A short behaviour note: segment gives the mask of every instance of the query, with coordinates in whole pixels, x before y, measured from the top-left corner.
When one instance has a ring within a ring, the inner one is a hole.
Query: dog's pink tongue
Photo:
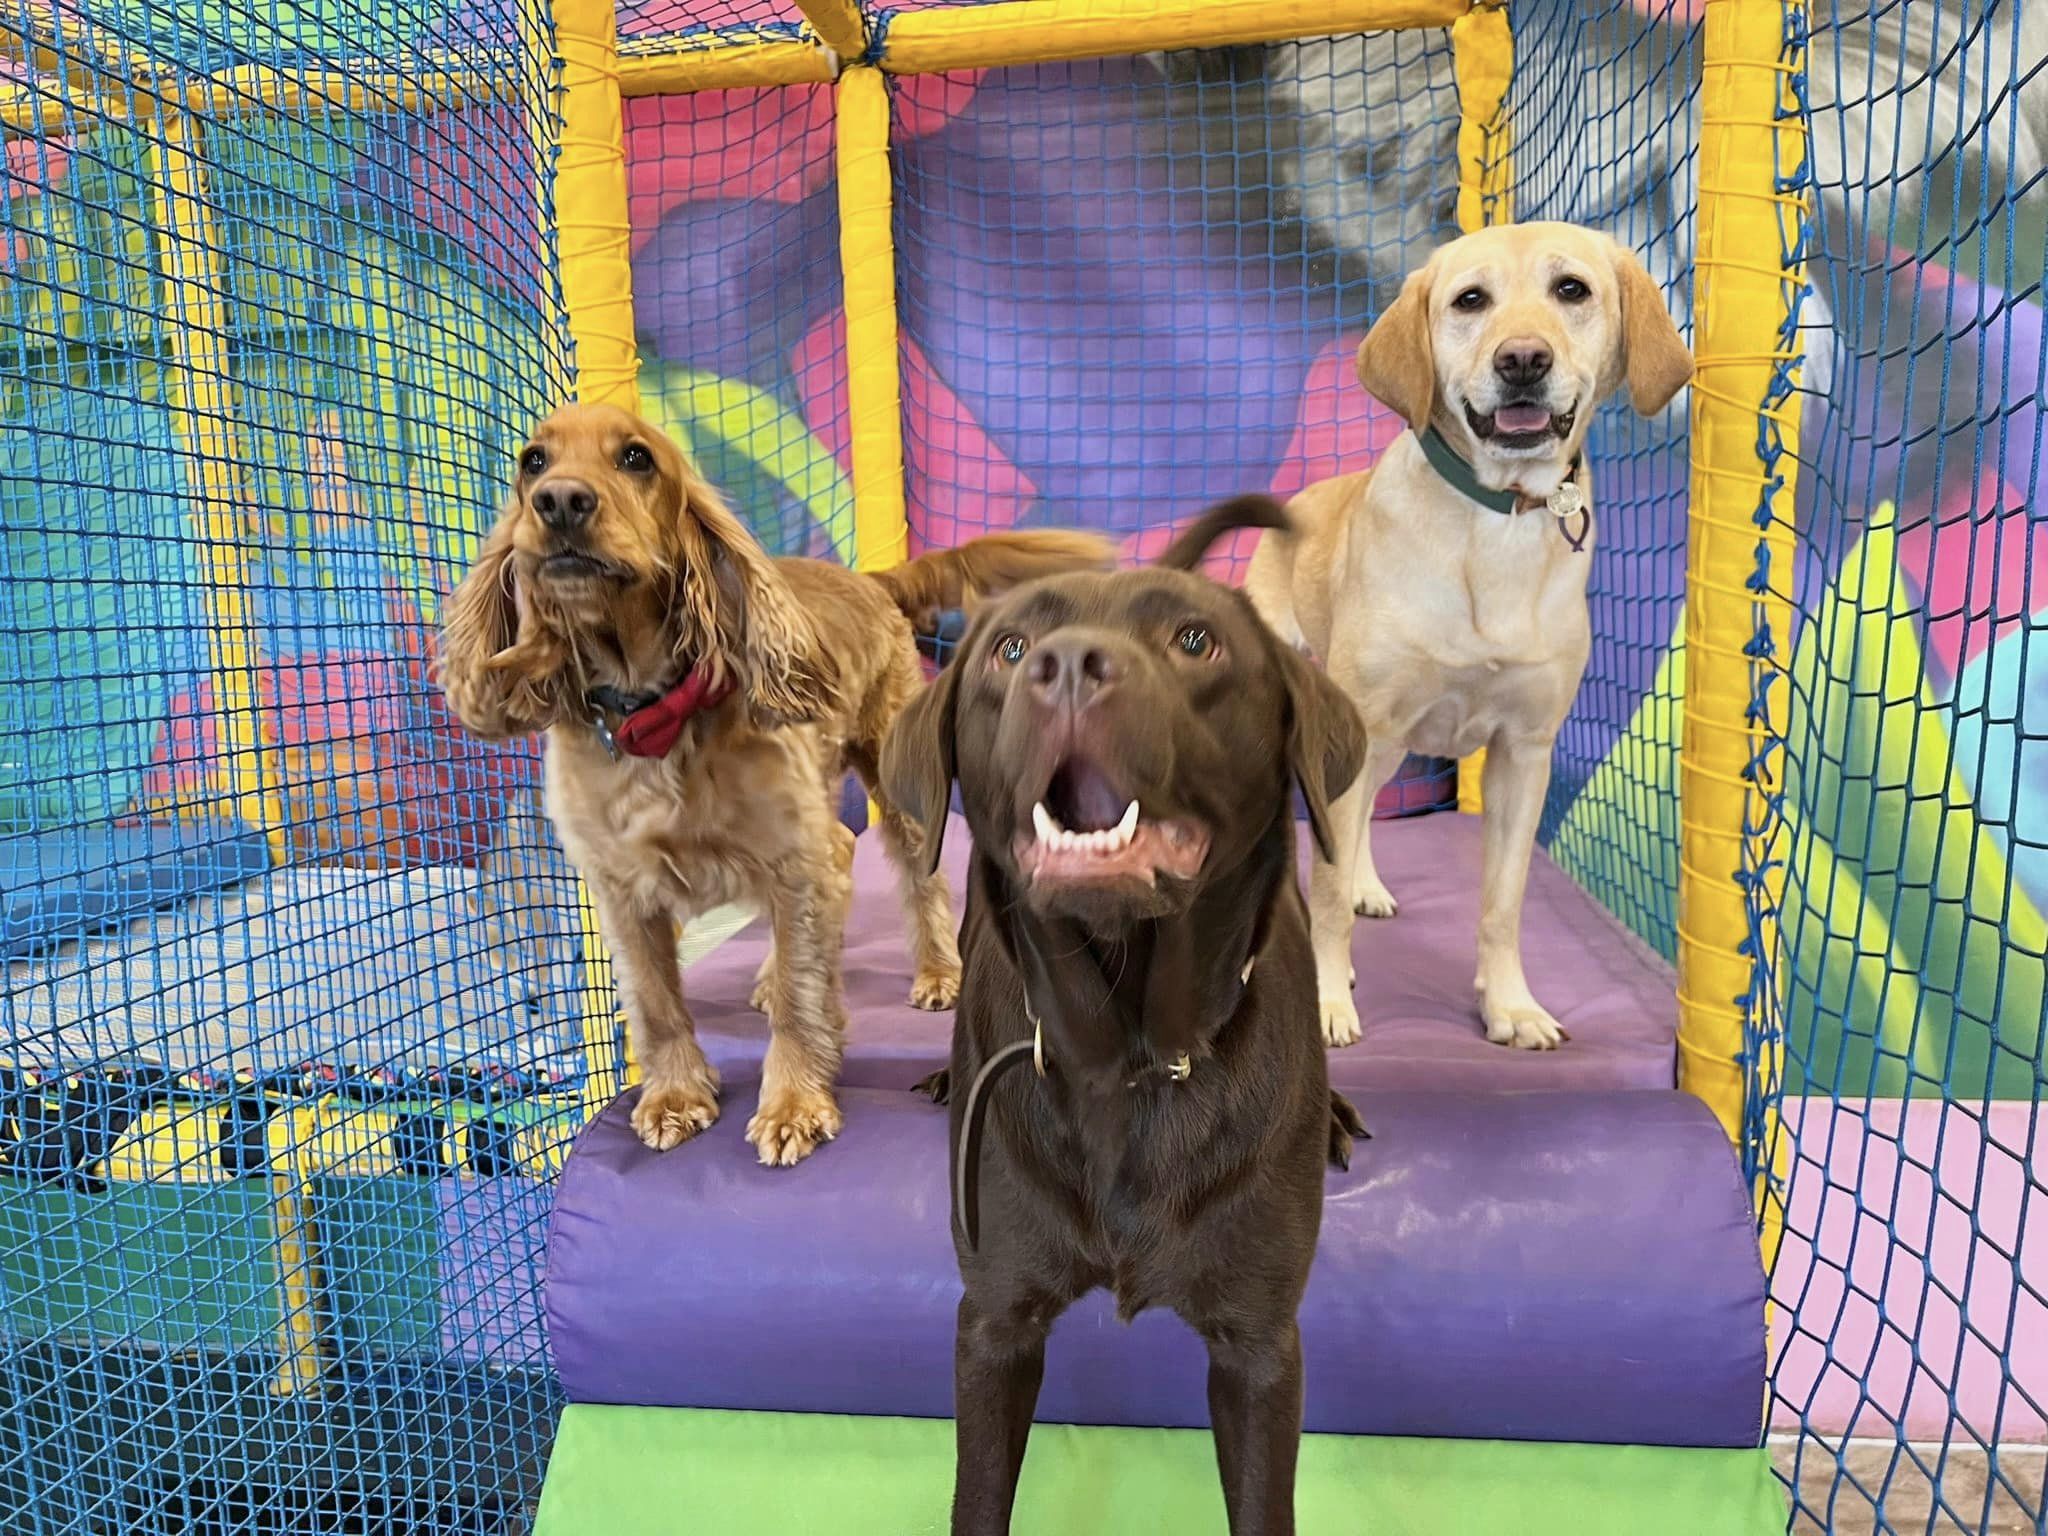
[[[1494,414],[1494,427],[1497,432],[1518,434],[1548,429],[1551,423],[1551,413],[1541,406],[1532,404],[1518,404],[1500,407]]]

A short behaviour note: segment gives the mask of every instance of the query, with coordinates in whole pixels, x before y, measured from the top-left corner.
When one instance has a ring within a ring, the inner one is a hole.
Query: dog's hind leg
[[[956,1470],[951,1522],[952,1536],[1007,1536],[1017,1486],[1044,1371],[1045,1341],[1057,1309],[1025,1299],[996,1308],[977,1303],[970,1291],[959,1303],[956,1331]]]
[[[1355,1044],[1360,1035],[1359,1016],[1352,995],[1351,939],[1354,917],[1351,894],[1360,820],[1369,798],[1361,783],[1356,782],[1329,806],[1330,841],[1337,860],[1328,863],[1318,857],[1311,860],[1309,903],[1322,1033],[1326,1046],[1339,1047]]]
[[[1357,782],[1363,788],[1366,798],[1358,822],[1351,887],[1351,903],[1354,914],[1374,918],[1392,918],[1398,911],[1398,902],[1381,879],[1372,855],[1373,805],[1380,789],[1393,779],[1406,757],[1405,748],[1399,743],[1377,738],[1370,740]]]
[[[1281,1330],[1251,1337],[1232,1329],[1208,1331],[1208,1401],[1230,1536],[1293,1536],[1296,1470],[1303,1415],[1303,1357],[1298,1328],[1290,1312]]]
[[[852,833],[834,819],[825,833],[831,853],[777,872],[769,903],[775,944],[774,991],[770,1003],[771,1038],[764,1060],[760,1103],[746,1130],[763,1165],[792,1166],[839,1132],[843,1121],[832,1091],[843,1055],[847,1021],[841,964],[844,923],[851,893],[851,873],[838,845],[852,842]]]
[[[901,897],[912,938],[914,973],[910,997],[914,1007],[930,1010],[951,1009],[958,997],[962,972],[950,886],[943,872],[924,873],[923,837],[918,827],[880,794],[877,754],[857,744],[848,748],[848,758],[880,811],[878,832],[897,872]]]

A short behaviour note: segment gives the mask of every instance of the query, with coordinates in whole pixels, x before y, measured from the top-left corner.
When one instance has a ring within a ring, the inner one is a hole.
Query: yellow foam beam
[[[1798,394],[1773,409],[1766,403],[1781,356],[1779,332],[1804,276],[1778,254],[1796,248],[1806,210],[1799,197],[1776,190],[1778,167],[1798,167],[1807,152],[1789,81],[1804,60],[1783,56],[1786,8],[1780,0],[1708,0],[1705,9],[1694,308],[1697,373],[1691,396],[1691,503],[1686,592],[1686,707],[1679,762],[1682,825],[1678,929],[1680,1083],[1708,1103],[1739,1146],[1751,1082],[1743,1066],[1746,996],[1758,965],[1778,972],[1776,923],[1764,918],[1759,955],[1738,952],[1750,937],[1752,902],[1774,914],[1782,898],[1782,876],[1764,878],[1759,896],[1746,895],[1737,877],[1783,855],[1782,829],[1766,804],[1771,787],[1744,777],[1767,740],[1747,714],[1767,671],[1782,674],[1789,663],[1791,610],[1783,597],[1793,553],[1793,507],[1798,445]],[[1756,451],[1760,420],[1766,417],[1784,443],[1784,454],[1769,472]],[[1774,592],[1748,592],[1760,541],[1770,549]],[[1745,651],[1766,626],[1777,648],[1772,658],[1752,658]],[[1778,1079],[1778,1059],[1769,1047],[1754,1069],[1765,1087]],[[1781,679],[1771,691],[1772,707],[1782,723],[1788,685]],[[1768,503],[1769,526],[1759,530],[1755,515]],[[1781,754],[1763,771],[1782,775]]]
[[[887,86],[879,70],[857,64],[846,69],[838,85],[837,161],[848,379],[849,425],[855,507],[855,566],[863,570],[886,569],[908,558],[908,537],[901,417]]]
[[[1455,75],[1460,105],[1458,223],[1463,232],[1512,221],[1512,187],[1511,138],[1504,108],[1514,69],[1513,39],[1505,6],[1495,2],[1476,7],[1454,21],[1451,30]],[[1465,814],[1483,812],[1482,786],[1486,751],[1483,746],[1457,764],[1457,808]]]
[[[837,57],[808,38],[743,36],[719,41],[717,46],[684,48],[668,47],[639,49],[623,52],[619,62],[619,87],[626,98],[682,94],[709,89],[752,88],[833,81],[840,71]]]
[[[844,61],[852,62],[861,60],[868,46],[867,28],[858,0],[797,0],[797,4],[817,36]]]
[[[1176,49],[1222,46],[1389,29],[1449,26],[1470,8],[1465,0],[1145,0],[1000,0],[993,4],[944,7],[895,15],[884,32],[880,66],[891,73],[928,73]]]

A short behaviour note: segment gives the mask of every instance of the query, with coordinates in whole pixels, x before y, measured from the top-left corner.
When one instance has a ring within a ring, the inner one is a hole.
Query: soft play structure
[[[1380,801],[1382,866],[1403,907],[1355,936],[1364,1041],[1330,1058],[1375,1133],[1329,1181],[1322,1246],[1302,1318],[1308,1370],[1300,1529],[1440,1536],[2042,1531],[2048,1411],[2048,1175],[2040,1148],[2048,892],[2048,521],[2042,487],[2048,32],[2010,0],[1510,0],[1009,0],[941,5],[769,0],[19,0],[0,13],[0,966],[0,1536],[624,1536],[942,1531],[950,1483],[953,1302],[943,1115],[909,1090],[948,1050],[948,1020],[910,1011],[900,914],[876,844],[857,840],[843,1136],[793,1171],[758,1168],[739,1136],[767,1025],[745,1005],[766,939],[748,912],[719,913],[682,937],[687,988],[730,1107],[704,1138],[657,1157],[626,1126],[634,1083],[602,942],[540,809],[536,745],[468,741],[431,685],[432,631],[534,417],[567,395],[635,403],[675,432],[770,548],[874,567],[999,526],[1092,525],[1143,560],[1210,501],[1370,465],[1399,427],[1352,379],[1350,354],[1405,272],[1459,228],[1545,217],[1595,224],[1642,254],[1698,355],[1695,386],[1661,417],[1599,416],[1593,658],[1558,753],[1525,920],[1530,979],[1573,1038],[1541,1056],[1486,1045],[1470,1003],[1481,807],[1478,763],[1412,762]],[[1029,1535],[1223,1531],[1196,1340],[1166,1315],[1123,1324],[1091,1301],[1056,1329],[1017,1515]]]

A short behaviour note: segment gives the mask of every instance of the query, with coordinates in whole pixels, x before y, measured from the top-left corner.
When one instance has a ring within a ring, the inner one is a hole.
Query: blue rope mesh
[[[573,886],[535,818],[531,753],[480,748],[453,726],[428,677],[437,604],[491,516],[511,449],[567,371],[543,239],[555,68],[524,4],[337,4],[0,6],[8,130],[0,260],[0,1024],[0,1527],[25,1533],[506,1532],[523,1524],[555,1409],[540,1338],[538,1272],[548,1170],[575,1122],[581,976]],[[452,58],[475,68],[469,89],[419,84]],[[319,93],[349,91],[364,110],[328,109]]]
[[[532,127],[552,114],[553,61],[519,49],[523,3],[51,7],[0,0],[7,168],[0,237],[0,1039],[0,1509],[26,1533],[523,1530],[555,1412],[538,1317],[539,1244],[551,1172],[580,1114],[582,971],[573,884],[543,823],[530,751],[479,748],[447,720],[425,671],[438,602],[492,513],[506,458],[566,367],[539,188]],[[1788,363],[1759,407],[1800,406],[1799,462],[1759,409],[1758,459],[1797,484],[1792,558],[1759,544],[1748,590],[1791,597],[1790,632],[1756,631],[1751,892],[1748,1157],[1786,1213],[1774,1273],[1774,1450],[1803,1530],[2040,1529],[2048,1328],[2048,1257],[2024,1225],[2038,1205],[2048,854],[2040,619],[2046,31],[2007,0],[1785,12],[1811,158],[1774,168],[1780,192],[1810,191],[1813,217],[1779,256],[1810,268],[1777,341]],[[892,81],[906,467],[914,548],[1032,522],[1106,527],[1142,555],[1218,495],[1299,484],[1369,460],[1393,427],[1349,382],[1351,349],[1405,272],[1453,231],[1457,111],[1447,36],[1423,31]],[[643,393],[772,550],[846,560],[853,554],[830,86],[807,85],[627,103],[630,206]],[[1679,410],[1645,422],[1615,405],[1594,423],[1602,524],[1591,588],[1595,654],[1561,741],[1543,831],[1553,855],[1641,937],[1669,954],[1676,923],[1687,443]],[[1689,326],[1703,33],[1697,6],[1531,0],[1514,8],[1518,64],[1506,111],[1516,215],[1589,222],[1636,250]],[[770,0],[668,0],[621,11],[622,50],[799,35],[800,13]],[[423,79],[454,54],[490,82],[463,98],[374,105],[392,73]],[[369,108],[260,98],[251,65],[287,85],[352,84]],[[148,103],[204,74],[224,83],[183,134]],[[1388,808],[1440,801],[1446,765],[1418,763]]]

